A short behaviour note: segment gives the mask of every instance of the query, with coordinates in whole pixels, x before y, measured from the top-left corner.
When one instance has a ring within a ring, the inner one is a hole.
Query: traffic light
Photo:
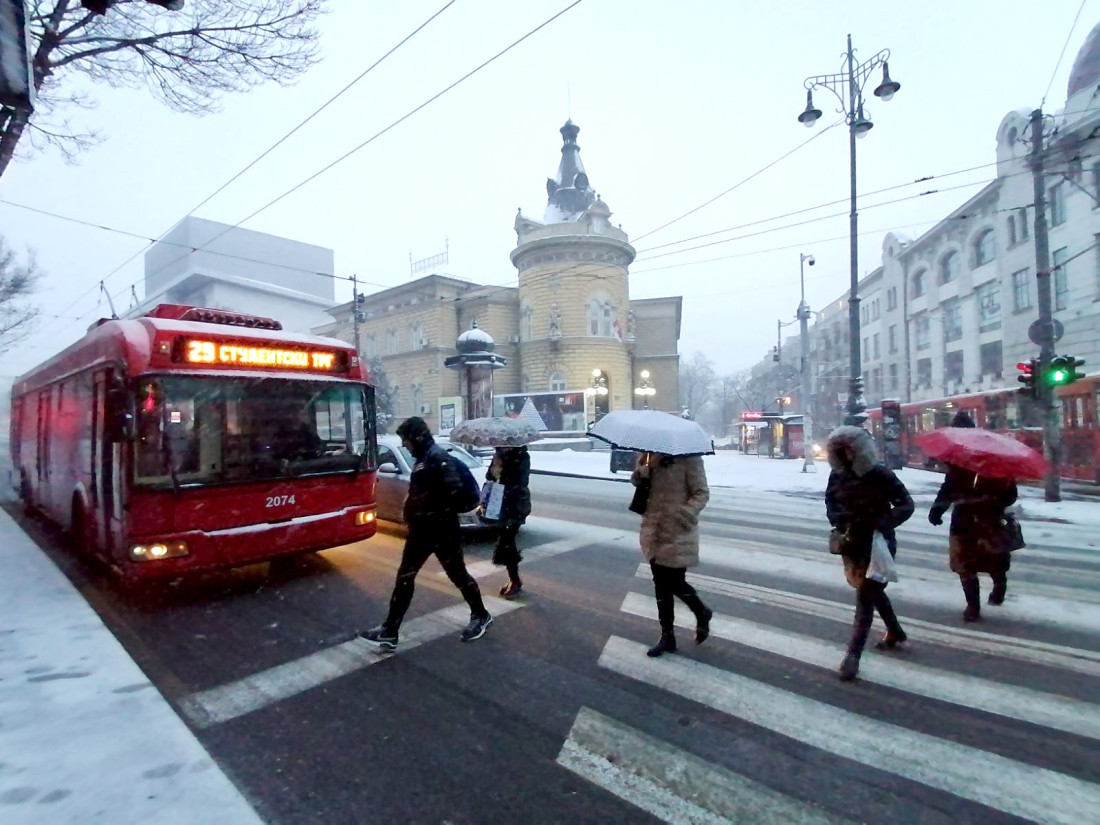
[[[1038,398],[1038,392],[1039,388],[1036,382],[1036,378],[1038,373],[1038,359],[1033,358],[1028,362],[1021,362],[1016,365],[1020,373],[1017,380],[1023,385],[1018,391],[1019,394],[1033,398]]]
[[[773,347],[773,362],[780,362],[781,359],[779,347]]]
[[[1054,386],[1062,386],[1070,384],[1083,377],[1083,373],[1078,372],[1078,368],[1086,362],[1073,356],[1057,356],[1052,359],[1050,374],[1050,383]]]

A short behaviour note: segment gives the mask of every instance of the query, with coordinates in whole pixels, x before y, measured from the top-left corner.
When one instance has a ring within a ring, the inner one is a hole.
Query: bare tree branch
[[[65,91],[80,75],[115,88],[146,88],[172,110],[194,114],[214,112],[223,93],[248,90],[269,80],[287,86],[317,61],[318,31],[312,26],[324,9],[326,0],[189,0],[181,12],[172,12],[140,0],[120,0],[103,16],[90,14],[75,0],[39,0],[31,4],[29,19],[35,87],[38,94],[36,112],[29,118],[24,113],[6,109],[0,116],[0,176],[8,166],[25,133],[40,138],[34,148],[54,147],[70,159],[99,140],[96,130],[79,130],[66,119],[51,123],[53,117],[84,96],[78,91]]]
[[[27,300],[33,294],[41,277],[41,273],[36,263],[33,252],[28,250],[26,263],[20,265],[13,250],[0,238],[0,355],[29,335],[40,312],[39,308]]]

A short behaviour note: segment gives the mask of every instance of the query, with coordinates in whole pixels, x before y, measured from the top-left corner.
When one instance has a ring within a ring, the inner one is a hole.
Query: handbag
[[[633,497],[628,509],[633,512],[643,516],[646,512],[651,488],[651,484],[649,478],[643,478],[637,483]]]
[[[1007,549],[1010,552],[1026,547],[1026,543],[1023,536],[1022,529],[1015,515],[1007,513],[1003,516],[1002,523],[1002,527],[1004,534],[1004,538]]]
[[[847,530],[842,531],[837,528],[833,528],[830,533],[829,538],[829,549],[831,554],[838,555],[846,555],[850,547],[851,541],[851,537]]]

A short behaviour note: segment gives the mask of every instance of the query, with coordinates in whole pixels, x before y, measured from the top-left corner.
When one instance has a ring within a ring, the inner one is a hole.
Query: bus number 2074
[[[280,496],[270,496],[266,497],[266,502],[265,506],[269,508],[295,504],[295,495],[282,495]]]

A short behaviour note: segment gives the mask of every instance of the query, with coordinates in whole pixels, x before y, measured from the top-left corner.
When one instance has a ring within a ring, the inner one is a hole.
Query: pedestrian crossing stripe
[[[589,708],[582,707],[556,760],[559,765],[667,823],[698,825],[727,825],[734,822],[780,822],[801,825],[837,825],[849,821],[811,805],[789,797],[764,785],[620,723]]]
[[[727,714],[831,754],[931,787],[1009,814],[1052,825],[1077,825],[1094,820],[1100,805],[1100,786],[1077,778],[871,718],[679,656],[647,658],[645,645],[612,635],[598,659],[601,667]]]
[[[1014,659],[1032,664],[1056,667],[1100,678],[1100,653],[1093,651],[1014,637],[1004,636],[962,627],[950,627],[932,622],[904,617],[905,627],[919,630],[922,641],[976,653]],[[853,605],[778,589],[701,574],[688,573],[688,581],[699,591],[781,608],[847,624],[852,622]],[[636,577],[649,580],[652,575],[648,565],[642,564],[637,568]],[[1011,612],[1011,605],[1006,605],[1002,610]]]
[[[577,536],[549,542],[531,547],[521,548],[525,564],[563,554],[595,543],[591,538],[584,536]],[[503,567],[495,564],[490,560],[481,560],[467,565],[467,570],[474,579],[479,579],[504,571]],[[438,575],[445,576],[443,571]]]
[[[1100,706],[1090,703],[917,664],[896,657],[864,656],[860,669],[860,678],[907,692],[1089,738],[1100,739]],[[712,636],[815,666],[833,669],[838,666],[845,652],[844,647],[827,643],[810,636],[781,630],[743,619],[725,616],[715,613],[710,624]],[[622,611],[640,617],[657,620],[657,611],[653,598],[630,592],[623,601]],[[679,610],[676,622],[679,627],[694,628],[694,617]]]

